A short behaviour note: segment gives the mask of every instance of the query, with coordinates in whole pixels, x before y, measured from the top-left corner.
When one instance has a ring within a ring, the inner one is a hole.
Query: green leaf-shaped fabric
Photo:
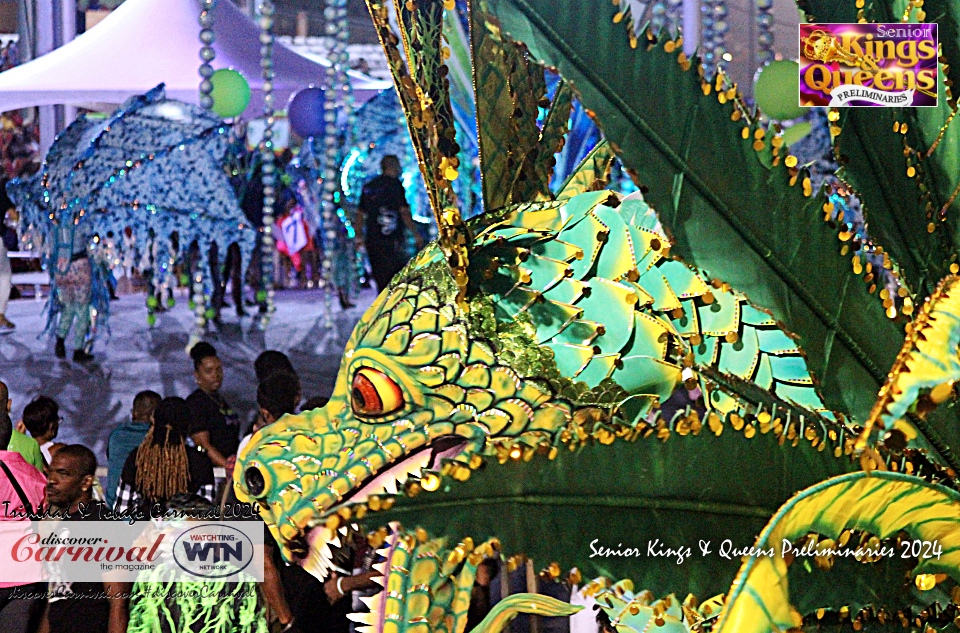
[[[648,190],[646,197],[675,241],[674,252],[712,276],[728,282],[799,335],[812,372],[820,379],[827,406],[865,418],[903,337],[899,328],[887,319],[877,298],[870,295],[866,284],[852,272],[850,260],[838,257],[840,243],[833,231],[823,223],[823,197],[804,197],[799,180],[794,187],[784,166],[766,167],[753,147],[754,137],[742,139],[743,122],[732,120],[733,105],[719,103],[711,88],[707,97],[695,68],[683,73],[678,65],[678,52],[667,53],[661,43],[647,50],[643,43],[632,51],[625,25],[612,23],[614,9],[585,11],[576,0],[492,0],[489,7],[512,37],[525,42],[533,54],[569,79],[629,168],[635,170]]]
[[[943,554],[919,560],[911,575],[945,573],[960,582],[960,496],[956,491],[909,476],[890,472],[859,472],[840,476],[816,485],[795,496],[777,512],[757,540],[756,548],[763,550],[773,549],[774,556],[753,556],[744,563],[726,601],[726,607],[717,629],[719,633],[757,633],[789,629],[800,625],[800,614],[791,606],[791,592],[803,590],[787,582],[787,563],[784,558],[784,542],[794,542],[812,531],[837,541],[845,529],[861,529],[883,540],[903,530],[912,538],[938,544]]]
[[[470,534],[476,539],[498,536],[506,554],[523,553],[533,558],[539,569],[556,560],[564,570],[576,565],[584,577],[631,578],[636,585],[658,594],[691,592],[703,599],[726,591],[740,565],[739,557],[728,560],[716,555],[722,540],[729,539],[739,547],[748,547],[775,510],[798,490],[856,467],[847,457],[836,458],[830,445],[820,452],[808,442],[779,444],[773,432],[748,437],[727,423],[718,437],[704,425],[698,435],[673,433],[663,442],[654,435],[631,442],[618,440],[609,445],[594,443],[570,453],[563,446],[554,461],[536,455],[528,462],[511,460],[501,465],[491,459],[465,482],[444,478],[439,491],[398,498],[392,510],[367,515],[370,527],[395,519],[408,528],[423,527],[432,533]],[[648,556],[648,542],[657,539],[663,549],[691,546],[692,552],[678,565],[677,555]],[[623,555],[594,553],[600,548],[639,549],[640,553]],[[713,555],[702,556],[699,540],[710,541]]]

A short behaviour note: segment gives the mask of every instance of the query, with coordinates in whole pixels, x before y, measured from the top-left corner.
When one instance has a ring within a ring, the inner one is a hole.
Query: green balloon
[[[214,72],[210,79],[213,86],[211,94],[213,101],[213,112],[224,118],[231,118],[240,115],[246,108],[249,103],[251,95],[249,84],[242,74],[232,69],[219,69]]]
[[[783,134],[783,140],[786,145],[789,146],[800,140],[810,133],[812,129],[812,123],[805,121],[796,124],[785,130]]]
[[[782,60],[772,62],[762,69],[756,81],[754,91],[756,104],[765,115],[776,120],[787,120],[799,117],[806,112],[806,108],[799,106],[799,64],[791,60]]]

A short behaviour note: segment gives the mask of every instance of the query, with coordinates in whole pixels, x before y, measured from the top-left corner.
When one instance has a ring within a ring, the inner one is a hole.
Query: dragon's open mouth
[[[315,518],[300,537],[291,540],[289,548],[299,559],[299,564],[318,577],[323,577],[331,566],[331,546],[337,548],[340,544],[338,532],[329,528],[326,519],[337,512],[342,507],[367,502],[370,498],[379,495],[396,495],[411,477],[422,477],[422,470],[439,470],[443,460],[452,459],[462,451],[468,440],[460,436],[451,435],[438,438],[429,444],[415,450],[385,470],[374,474],[361,485],[348,493],[334,506]]]
[[[361,487],[350,492],[342,498],[338,506],[365,502],[372,496],[381,494],[394,495],[400,490],[411,476],[420,478],[423,469],[439,470],[442,460],[454,458],[467,442],[463,437],[451,435],[441,437],[426,445],[413,451],[403,459],[371,477]],[[333,510],[325,515],[329,516]]]

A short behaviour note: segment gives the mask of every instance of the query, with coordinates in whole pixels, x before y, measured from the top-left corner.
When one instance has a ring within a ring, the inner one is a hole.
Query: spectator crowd
[[[111,431],[107,446],[106,478],[97,478],[98,460],[88,446],[56,442],[62,420],[57,402],[42,394],[25,406],[21,422],[13,424],[8,386],[0,383],[0,426],[0,521],[22,520],[23,513],[35,514],[45,509],[69,520],[82,520],[107,515],[101,509],[129,515],[139,509],[148,514],[153,510],[212,509],[235,501],[230,483],[237,452],[257,430],[299,410],[302,399],[300,380],[288,358],[278,351],[266,351],[255,360],[257,410],[246,426],[221,393],[223,365],[213,345],[201,341],[190,350],[197,388],[186,399],[143,390],[132,399],[129,419]],[[263,631],[348,633],[353,593],[380,588],[373,581],[373,557],[359,531],[348,535],[336,557],[338,569],[322,582],[298,566],[285,564],[269,531],[264,528],[264,582],[256,584],[255,615],[217,611],[222,631]],[[43,583],[0,582],[0,630],[12,633],[64,633],[193,630],[176,626],[169,609],[184,613],[191,607],[139,599],[134,585],[110,580],[105,575],[103,583],[67,582],[55,578]],[[324,406],[325,398],[315,398],[304,403],[304,409]],[[214,478],[216,467],[225,469],[226,479]]]

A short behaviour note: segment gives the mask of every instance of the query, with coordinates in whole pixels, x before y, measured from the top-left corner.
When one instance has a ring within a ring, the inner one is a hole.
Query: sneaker
[[[56,340],[55,353],[58,358],[66,358],[65,345],[65,339],[58,337]]]
[[[85,363],[90,361],[94,359],[94,356],[80,349],[74,351],[73,356],[73,361],[76,362]]]

